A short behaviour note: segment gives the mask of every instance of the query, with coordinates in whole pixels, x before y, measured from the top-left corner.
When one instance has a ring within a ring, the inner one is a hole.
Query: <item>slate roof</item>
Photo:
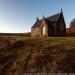
[[[54,22],[58,21],[59,17],[60,17],[61,13],[57,13],[59,14],[56,14],[52,16],[45,18],[48,20]]]
[[[62,13],[58,13],[58,14],[53,15],[49,17],[45,18],[46,23],[48,24],[52,22],[52,23],[56,23],[58,20],[61,14]],[[41,24],[43,20],[42,18],[41,20],[37,21],[36,22],[32,27],[33,28],[39,27]]]

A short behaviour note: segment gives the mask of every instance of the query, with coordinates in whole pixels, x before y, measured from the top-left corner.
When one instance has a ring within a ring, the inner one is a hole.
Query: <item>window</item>
[[[44,25],[42,28],[42,34],[45,35],[46,33],[46,29]]]

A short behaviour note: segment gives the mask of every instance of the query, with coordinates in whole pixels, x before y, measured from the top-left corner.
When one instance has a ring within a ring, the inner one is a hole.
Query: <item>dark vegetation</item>
[[[70,28],[75,27],[75,18],[71,21],[70,26]]]
[[[0,36],[25,36],[28,37],[26,36],[30,37],[31,33],[32,32],[27,32],[29,33],[0,33]]]
[[[66,29],[66,36],[69,37],[75,37],[75,18],[71,20],[73,21],[70,22],[70,27]]]
[[[75,33],[74,32],[72,33],[71,31],[70,33],[66,33],[66,36],[69,37],[75,37]]]
[[[38,72],[42,73],[40,72],[51,73],[55,73],[59,72],[60,73],[65,72],[69,72],[67,73],[72,72],[70,73],[75,72],[75,37],[58,37],[54,38],[54,37],[36,38],[33,38],[21,36],[8,37],[2,36],[4,37],[0,37],[0,75],[23,75],[21,74],[31,72],[33,73]]]

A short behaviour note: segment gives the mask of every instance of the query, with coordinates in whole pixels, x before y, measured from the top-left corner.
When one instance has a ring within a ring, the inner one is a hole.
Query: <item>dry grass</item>
[[[43,72],[47,73],[54,72],[52,73],[61,72],[75,72],[75,37],[53,37],[37,38],[33,38],[21,36],[16,36],[12,37],[8,36],[10,37],[0,37],[0,75],[18,75],[27,72]]]

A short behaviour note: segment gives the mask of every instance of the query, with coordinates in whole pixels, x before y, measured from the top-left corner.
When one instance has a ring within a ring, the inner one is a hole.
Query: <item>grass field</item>
[[[13,37],[7,36],[1,36],[0,39],[0,75],[22,75],[22,73],[29,72],[35,73],[36,72],[54,73],[70,72],[72,72],[70,73],[75,72],[75,37],[53,37],[37,38],[33,38],[22,36],[11,36]]]

